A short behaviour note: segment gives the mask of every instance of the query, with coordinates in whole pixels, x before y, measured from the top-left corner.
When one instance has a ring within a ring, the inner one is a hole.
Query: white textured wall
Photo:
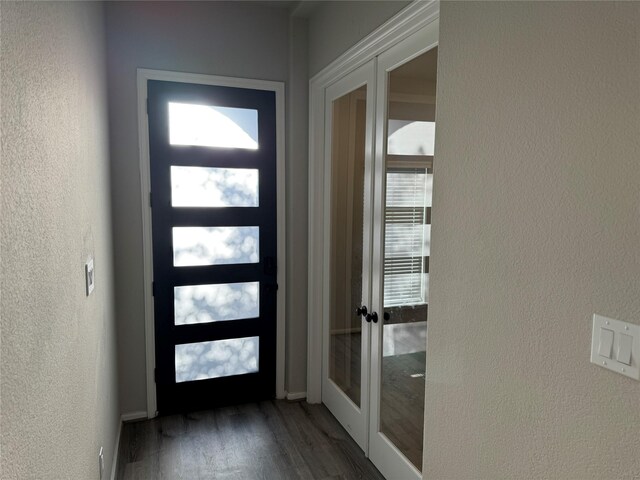
[[[313,76],[405,7],[412,2],[404,0],[341,0],[339,1],[320,1],[312,11],[309,17],[309,77]]]
[[[0,225],[1,229],[1,479],[98,479],[98,448],[104,445],[107,468],[111,464],[118,420],[115,335],[113,304],[103,13],[100,3],[1,3],[1,174],[2,184]],[[91,253],[95,259],[96,287],[91,297],[85,297],[84,262]]]
[[[107,27],[111,155],[112,159],[112,186],[117,314],[119,331],[119,347],[120,399],[123,412],[146,411],[145,356],[141,205],[137,120],[136,68],[146,68],[280,81],[287,81],[289,73],[289,18],[287,10],[245,2],[107,2]],[[287,262],[294,264],[306,263],[306,257],[292,256],[292,252],[305,252],[289,249]],[[304,371],[304,364],[289,355],[288,368]],[[301,231],[306,239],[306,224],[289,223],[288,228]],[[306,317],[289,317],[288,322],[306,323]],[[288,278],[289,285],[295,286],[296,279]],[[295,340],[296,345],[306,341],[303,337]],[[301,201],[290,196],[286,202]],[[306,304],[297,311],[306,310]]]
[[[427,361],[424,478],[560,478],[640,478],[640,383],[590,364],[591,317],[594,312],[640,325],[640,3],[442,2],[441,9],[432,241],[430,310]]]

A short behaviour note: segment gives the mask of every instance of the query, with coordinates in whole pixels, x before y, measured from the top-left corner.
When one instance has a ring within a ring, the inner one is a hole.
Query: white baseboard
[[[306,398],[307,394],[306,392],[291,392],[287,393],[286,398],[288,400],[298,400]]]
[[[146,411],[133,411],[135,412],[124,413],[121,417],[121,421],[126,423],[127,422],[145,419],[149,418]]]
[[[118,457],[120,441],[123,423],[138,420],[147,419],[148,417],[146,411],[136,411],[127,413],[121,415],[119,423],[114,449],[113,457],[112,462],[110,479],[115,480],[117,472]]]

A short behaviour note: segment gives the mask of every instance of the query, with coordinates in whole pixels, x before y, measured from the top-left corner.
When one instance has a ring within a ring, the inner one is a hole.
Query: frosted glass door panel
[[[169,102],[169,136],[171,145],[182,145],[247,149],[254,150],[258,149],[258,111],[251,109],[236,108]]]
[[[214,341],[175,345],[175,361],[176,383],[196,380],[200,380],[252,373],[258,372],[259,348],[259,337],[248,337]]]
[[[174,287],[174,299],[175,325],[196,324],[252,318],[257,318],[259,314],[259,282],[184,286]]]
[[[171,166],[172,207],[257,207],[259,195],[259,173],[257,169],[218,168]]]
[[[173,263],[175,267],[254,263],[259,263],[259,227],[173,227]]]

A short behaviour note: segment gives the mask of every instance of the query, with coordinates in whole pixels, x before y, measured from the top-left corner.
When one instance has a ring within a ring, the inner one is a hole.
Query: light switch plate
[[[94,271],[94,265],[93,258],[90,257],[86,263],[85,266],[86,290],[86,295],[89,296],[93,292],[95,284]]]
[[[633,324],[595,314],[594,313],[593,318],[592,340],[591,353],[591,362],[599,366],[637,380],[640,380],[640,325]],[[632,337],[631,354],[631,365],[619,362],[617,358],[620,343],[623,334]],[[601,336],[602,332],[613,331],[613,344],[610,358],[599,355],[599,350],[601,343]]]

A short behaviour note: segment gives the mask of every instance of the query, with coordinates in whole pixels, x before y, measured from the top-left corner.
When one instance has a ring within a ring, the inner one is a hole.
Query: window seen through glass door
[[[423,428],[427,321],[429,297],[429,271],[434,147],[437,47],[390,72],[387,106],[386,179],[386,193],[384,223],[384,309],[385,317],[382,335],[382,362],[380,398],[380,430],[420,471],[422,463]]]

